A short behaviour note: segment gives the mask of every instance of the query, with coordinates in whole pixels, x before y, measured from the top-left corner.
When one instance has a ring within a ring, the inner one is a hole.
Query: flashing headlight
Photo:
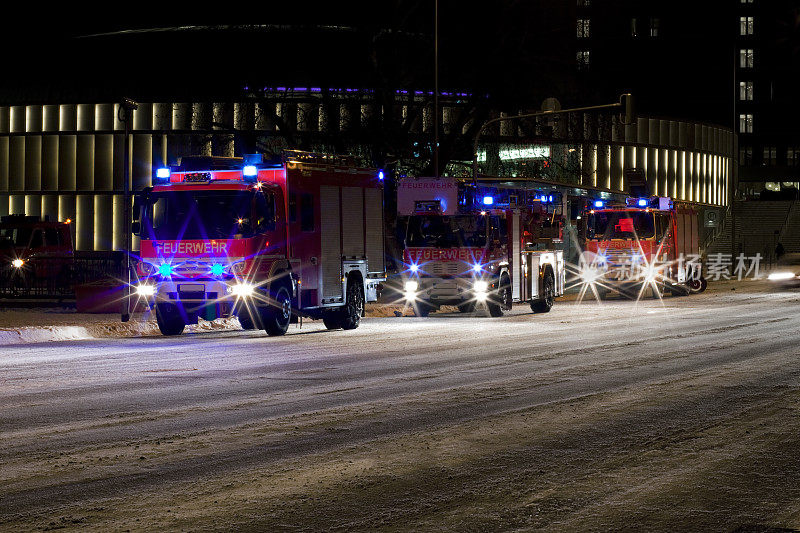
[[[416,281],[406,281],[404,285],[404,289],[406,293],[415,293],[419,287],[419,283]]]
[[[149,297],[155,295],[155,286],[150,284],[141,284],[136,286],[136,293],[140,296],[145,297]]]
[[[156,170],[156,178],[160,180],[167,180],[170,178],[171,172],[169,168],[167,167],[161,167]]]
[[[483,199],[483,204],[486,205],[492,205],[494,204],[494,200],[493,196],[484,196]]]
[[[476,263],[472,266],[472,270],[477,273],[482,271],[482,266],[480,263]]]
[[[601,200],[595,200],[593,205],[594,205],[595,208],[603,208],[604,206],[604,202]]]
[[[487,281],[482,280],[478,280],[473,283],[473,289],[475,292],[482,293],[486,293],[488,290],[489,285]]]
[[[640,207],[647,207],[649,204],[649,200],[645,198],[639,198],[637,204]]]
[[[222,264],[216,263],[211,266],[211,271],[212,275],[217,276],[222,276],[224,272],[224,268]]]
[[[419,271],[419,267],[416,263],[412,263],[409,267],[410,272],[415,273],[416,273]]]
[[[159,270],[159,274],[164,277],[170,277],[172,274],[173,269],[172,268],[171,264],[167,263],[164,263],[160,265]]]
[[[17,258],[12,261],[12,266],[15,268],[22,268],[25,262],[23,259],[21,259]]]
[[[256,288],[252,284],[246,283],[239,283],[234,285],[229,288],[230,293],[240,298],[252,296]]]
[[[773,281],[788,280],[796,277],[795,273],[789,272],[775,272],[768,275],[768,280]]]
[[[258,172],[258,168],[254,165],[247,165],[243,167],[243,176],[247,178],[254,178],[257,176]]]

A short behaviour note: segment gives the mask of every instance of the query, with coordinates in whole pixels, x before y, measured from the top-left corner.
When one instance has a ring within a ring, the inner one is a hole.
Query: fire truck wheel
[[[457,306],[460,313],[470,313],[474,311],[476,307],[476,303],[474,302],[468,302]]]
[[[550,311],[554,304],[555,292],[555,284],[552,272],[547,271],[542,282],[542,297],[540,300],[532,301],[530,305],[533,312],[536,313],[545,313]]]
[[[362,286],[360,282],[355,278],[351,278],[351,280],[348,284],[347,289],[347,304],[341,309],[341,313],[340,327],[344,330],[350,330],[359,327],[361,316],[364,310],[364,300]]]
[[[707,280],[701,276],[699,279],[692,279],[689,283],[690,294],[697,294],[701,293],[705,291],[707,287]]]
[[[166,336],[171,336],[180,335],[183,331],[185,327],[185,322],[176,308],[171,305],[156,305],[156,314],[157,322],[160,332]]]
[[[273,302],[270,306],[263,308],[262,315],[264,329],[269,336],[281,336],[285,334],[288,329],[291,319],[291,297],[289,289],[284,285],[279,285],[274,291],[272,298]]]
[[[512,302],[511,287],[508,277],[504,275],[501,279],[499,288],[496,294],[491,296],[487,301],[487,309],[491,317],[499,317],[503,315],[503,309],[511,309]]]
[[[340,318],[338,313],[334,312],[328,312],[323,315],[323,322],[325,326],[328,330],[339,329],[341,328],[341,323]]]
[[[261,329],[256,326],[256,321],[260,321],[256,311],[252,311],[256,316],[251,315],[251,312],[247,309],[242,309],[238,315],[237,314],[242,329],[247,330]]]

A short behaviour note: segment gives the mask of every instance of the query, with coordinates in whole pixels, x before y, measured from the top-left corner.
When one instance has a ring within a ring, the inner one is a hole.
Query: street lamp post
[[[503,121],[564,114],[572,112],[587,111],[623,107],[625,107],[625,119],[624,124],[632,124],[634,117],[633,103],[631,94],[627,93],[620,96],[620,101],[615,103],[580,107],[558,110],[551,110],[525,114],[499,117],[485,121],[476,134],[473,145],[473,184],[477,185],[478,163],[478,143],[482,133],[489,125]]]
[[[121,311],[121,321],[126,322],[130,320],[130,299],[131,277],[130,260],[132,244],[131,233],[131,205],[130,182],[130,124],[133,111],[138,108],[138,103],[128,98],[123,98],[120,107],[121,114],[120,118],[125,123],[123,178],[124,205],[123,212],[124,250],[125,257],[124,264],[125,271],[123,277],[124,284]]]

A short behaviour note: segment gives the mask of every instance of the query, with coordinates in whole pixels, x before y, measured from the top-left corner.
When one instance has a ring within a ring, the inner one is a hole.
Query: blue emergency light
[[[384,180],[384,172],[383,170],[379,170],[377,176],[380,181]]]
[[[594,207],[597,208],[603,208],[604,206],[604,202],[601,200],[595,200],[594,203]]]
[[[160,265],[159,269],[159,273],[164,277],[170,277],[172,274],[172,266],[168,263],[164,263]]]
[[[211,270],[212,275],[217,276],[222,276],[224,272],[224,268],[222,264],[217,263],[212,265]]]
[[[170,177],[171,173],[170,169],[167,167],[161,167],[156,170],[156,181],[168,181]]]
[[[483,199],[483,204],[486,205],[492,205],[494,204],[494,200],[493,196],[484,196]]]
[[[258,168],[254,165],[247,165],[243,167],[243,176],[246,178],[254,178],[257,176],[258,172]]]
[[[649,204],[649,200],[645,198],[640,198],[638,201],[638,206],[641,207],[647,207]]]

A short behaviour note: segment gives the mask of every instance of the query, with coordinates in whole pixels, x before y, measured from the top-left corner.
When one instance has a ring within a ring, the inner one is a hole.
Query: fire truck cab
[[[377,170],[358,167],[347,157],[295,151],[285,152],[279,161],[264,161],[259,155],[242,158],[184,157],[176,167],[157,169],[154,185],[136,198],[134,231],[140,238],[140,258],[136,266],[136,293],[155,308],[159,328],[164,335],[179,335],[187,324],[196,323],[198,318],[210,319],[236,315],[244,329],[264,329],[270,336],[285,334],[290,323],[301,317],[324,320],[327,329],[353,329],[358,327],[366,302],[375,301],[385,277],[383,243],[383,185]]]
[[[526,191],[506,190],[499,194],[482,193],[481,189],[461,186],[452,178],[403,179],[398,186],[398,211],[405,229],[402,282],[405,300],[414,306],[417,314],[424,316],[444,305],[454,305],[462,312],[470,312],[478,306],[485,306],[491,316],[496,317],[511,309],[513,302],[528,302],[534,312],[547,312],[564,290],[565,276],[563,252],[559,250],[534,250],[530,231],[542,218],[541,200],[534,201],[532,195],[526,196]]]
[[[679,295],[701,292],[706,289],[706,282],[702,275],[699,247],[699,221],[696,207],[688,203],[677,203],[666,197],[627,198],[625,204],[613,204],[603,200],[593,200],[587,210],[586,242],[579,266],[579,275],[584,283],[590,285],[600,298],[612,291],[628,296],[641,296],[646,290],[658,297],[666,291]]]

